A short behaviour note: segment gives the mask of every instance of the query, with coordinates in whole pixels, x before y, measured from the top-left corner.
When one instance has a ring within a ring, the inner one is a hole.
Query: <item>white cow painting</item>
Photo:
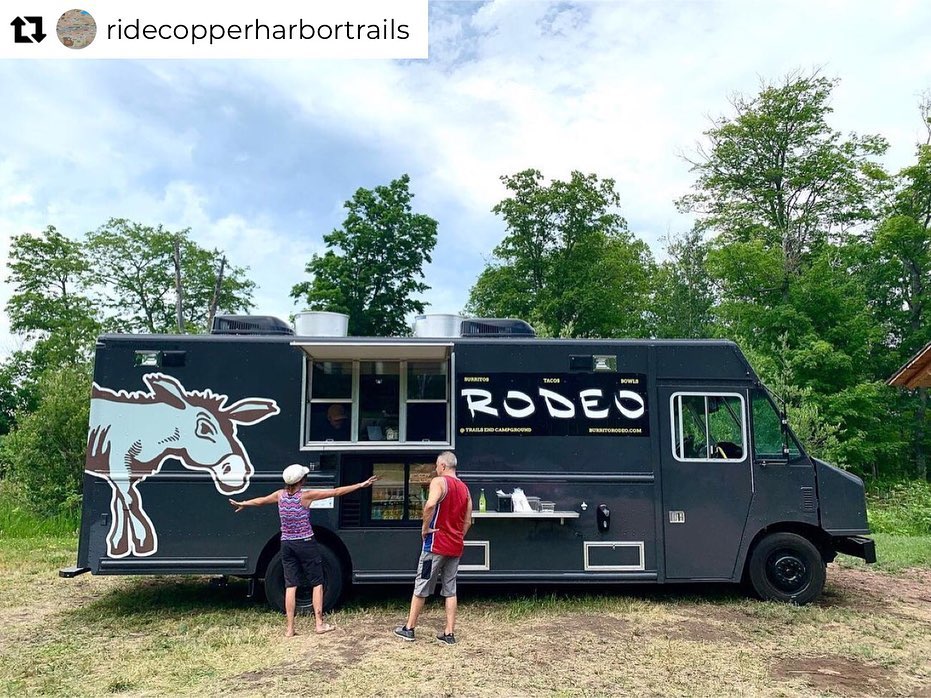
[[[142,377],[149,391],[115,391],[93,384],[87,449],[86,472],[107,481],[112,489],[111,506],[112,522],[107,538],[108,555],[113,558],[153,555],[158,549],[157,532],[143,505],[137,485],[150,476],[158,473],[166,460],[176,458],[185,468],[208,472],[218,492],[224,495],[236,494],[247,488],[255,468],[237,434],[237,425],[254,425],[281,412],[275,400],[260,398],[245,398],[227,406],[228,397],[211,391],[187,391],[176,378],[160,373],[149,373]]]

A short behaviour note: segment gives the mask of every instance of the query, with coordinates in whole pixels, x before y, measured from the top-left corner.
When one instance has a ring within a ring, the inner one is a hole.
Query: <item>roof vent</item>
[[[460,326],[464,319],[461,316],[452,314],[429,314],[416,316],[414,321],[413,332],[414,337],[428,337],[432,338],[441,337],[456,337],[460,336]]]
[[[342,313],[323,311],[305,311],[295,314],[295,330],[297,335],[312,337],[346,337],[348,334],[349,316]]]
[[[504,318],[475,318],[462,320],[460,331],[462,337],[536,337],[534,329],[526,322],[518,319]]]
[[[273,316],[223,315],[214,316],[211,334],[244,335],[294,335],[293,331],[287,323]]]

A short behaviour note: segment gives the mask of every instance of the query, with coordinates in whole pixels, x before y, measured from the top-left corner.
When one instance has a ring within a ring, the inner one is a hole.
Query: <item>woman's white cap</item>
[[[298,464],[292,464],[287,466],[282,473],[282,477],[285,483],[289,485],[292,485],[298,482],[311,471],[308,467]]]

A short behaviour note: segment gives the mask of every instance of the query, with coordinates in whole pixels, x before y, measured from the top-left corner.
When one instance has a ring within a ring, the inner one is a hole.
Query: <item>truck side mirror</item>
[[[780,412],[780,421],[782,436],[782,456],[788,461],[790,454],[788,434],[789,424],[787,414],[784,406]]]

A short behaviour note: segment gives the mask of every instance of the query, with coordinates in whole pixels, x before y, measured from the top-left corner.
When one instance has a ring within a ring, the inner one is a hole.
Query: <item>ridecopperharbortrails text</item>
[[[406,40],[410,37],[409,24],[399,23],[394,19],[385,19],[380,23],[359,24],[348,21],[336,24],[305,22],[302,18],[298,23],[284,24],[267,24],[257,19],[250,23],[242,24],[146,24],[137,19],[126,23],[120,18],[116,23],[107,25],[107,38],[115,40],[169,40],[212,43],[228,40],[254,40],[261,41],[284,40],[326,41],[387,40]]]

